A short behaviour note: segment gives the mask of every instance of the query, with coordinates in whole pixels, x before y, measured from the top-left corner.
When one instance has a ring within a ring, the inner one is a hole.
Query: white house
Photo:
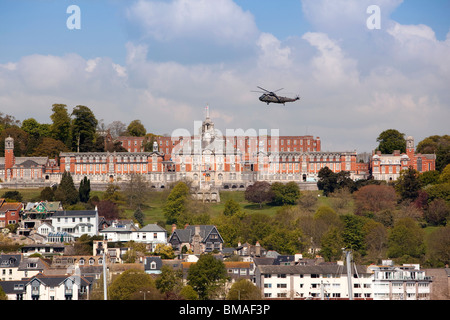
[[[78,275],[48,276],[41,274],[39,274],[29,279],[29,280],[25,285],[25,290],[23,300],[77,300],[86,299],[89,293],[91,283],[84,278]]]
[[[98,225],[99,221],[97,208],[94,210],[90,210],[58,211],[53,214],[51,218],[53,228],[55,232],[65,232],[76,238],[80,237],[81,235],[86,234],[92,236],[98,235]]]
[[[326,265],[258,265],[255,271],[255,280],[256,284],[261,290],[263,297],[267,299],[333,299],[337,300],[358,299],[371,299],[372,294],[371,289],[372,281],[371,274],[367,272],[367,268],[362,266],[356,266],[357,273],[352,274],[351,285],[351,296],[349,299],[349,283],[347,275],[346,267],[341,264],[328,264]]]
[[[163,228],[156,224],[148,224],[142,228],[132,233],[133,239],[134,241],[144,243],[151,244],[151,251],[155,251],[154,250],[157,244],[167,244],[167,231]]]
[[[98,232],[105,237],[107,241],[116,242],[124,242],[133,241],[147,244],[151,245],[151,249],[153,252],[157,244],[167,244],[167,231],[163,228],[155,224],[149,224],[140,229],[132,223],[124,224],[118,224],[114,223],[113,225]]]
[[[432,278],[425,275],[425,270],[420,270],[420,266],[416,264],[403,264],[403,266],[395,266],[392,260],[383,260],[381,265],[372,265],[367,268],[373,272],[373,284],[374,300],[430,300]]]

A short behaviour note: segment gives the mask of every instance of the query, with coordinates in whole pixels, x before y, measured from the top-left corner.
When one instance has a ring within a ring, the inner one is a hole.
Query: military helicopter
[[[264,94],[259,97],[259,101],[266,102],[268,106],[270,103],[274,103],[281,104],[285,105],[286,102],[292,102],[296,101],[300,99],[300,97],[298,96],[294,98],[291,98],[279,96],[274,93],[284,89],[283,88],[273,91],[269,91],[261,87],[258,86],[256,87],[264,91],[251,91],[253,92],[257,92],[262,93]]]

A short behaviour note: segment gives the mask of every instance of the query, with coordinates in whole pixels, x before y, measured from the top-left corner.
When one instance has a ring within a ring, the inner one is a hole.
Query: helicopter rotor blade
[[[268,93],[269,93],[271,92],[261,87],[257,86],[258,88]]]

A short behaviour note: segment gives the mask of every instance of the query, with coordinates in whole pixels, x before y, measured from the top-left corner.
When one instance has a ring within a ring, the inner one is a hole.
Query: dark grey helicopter
[[[276,94],[274,93],[283,89],[283,88],[273,91],[269,91],[261,87],[257,86],[260,89],[264,91],[252,91],[255,92],[259,92],[264,94],[259,97],[259,101],[265,102],[269,105],[271,103],[285,104],[287,102],[292,102],[296,101],[300,99],[300,97],[298,96],[294,98],[283,97]]]

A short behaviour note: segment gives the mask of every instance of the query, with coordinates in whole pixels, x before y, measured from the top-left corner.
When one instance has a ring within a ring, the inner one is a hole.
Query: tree
[[[183,182],[178,182],[171,191],[169,195],[163,208],[163,212],[165,217],[168,224],[172,224],[177,223],[178,219],[182,212],[184,212],[186,208],[186,204],[188,197],[190,193],[189,187]]]
[[[21,129],[27,133],[28,133],[28,138],[29,140],[27,145],[28,147],[27,154],[32,155],[38,147],[43,137],[49,134],[47,126],[39,124],[34,118],[30,118],[23,121],[22,124]]]
[[[386,249],[387,245],[387,230],[382,223],[373,220],[369,220],[363,227],[363,232],[365,236],[364,240],[367,251],[368,256],[374,259],[378,259],[382,258]]]
[[[450,164],[448,164],[442,171],[439,178],[439,182],[444,183],[450,183]]]
[[[427,210],[425,210],[424,216],[426,221],[431,225],[437,226],[440,225],[446,225],[448,218],[450,214],[450,207],[446,202],[445,200],[441,199],[436,199],[429,203]]]
[[[406,152],[406,141],[403,133],[401,133],[397,130],[393,129],[389,129],[384,131],[378,136],[377,141],[379,144],[377,148],[383,154],[392,154],[395,150],[399,150],[402,154]]]
[[[56,191],[52,188],[47,186],[43,188],[40,194],[39,199],[43,201],[54,201],[54,196],[55,198],[54,191]]]
[[[108,129],[110,133],[113,138],[115,139],[120,136],[121,136],[126,132],[127,128],[125,124],[123,122],[119,121],[113,121],[112,123],[107,126],[107,131]]]
[[[262,300],[260,289],[253,284],[253,283],[246,279],[242,279],[235,282],[231,287],[227,295],[226,300]]]
[[[67,110],[67,106],[64,104],[53,104],[52,107],[53,114],[50,116],[52,123],[50,126],[50,134],[53,139],[61,141],[67,148],[71,148],[71,135],[70,137],[71,132],[70,127],[71,129],[71,121],[70,116]]]
[[[354,198],[356,207],[356,214],[363,215],[369,213],[377,212],[385,210],[390,210],[394,209],[397,202],[397,195],[394,188],[390,186],[384,185],[367,185],[362,187],[357,191],[352,194]]]
[[[364,238],[365,240],[364,226],[367,221],[367,218],[355,215],[349,214],[341,217],[344,223],[344,227],[342,233],[342,238],[344,242],[344,246],[360,252],[361,254],[365,254],[365,245]]]
[[[40,143],[35,149],[32,155],[33,156],[43,156],[54,157],[52,158],[58,157],[61,152],[65,152],[69,151],[69,150],[63,142],[48,137],[44,137],[41,141]]]
[[[128,200],[128,203],[131,208],[135,208],[143,206],[148,195],[151,189],[147,181],[145,181],[142,175],[138,174],[131,174],[129,181],[125,184],[124,193]]]
[[[264,202],[270,202],[273,198],[273,192],[271,186],[268,182],[264,181],[257,181],[252,185],[248,186],[245,191],[245,199],[248,201],[259,204],[259,208],[261,209]]]
[[[327,196],[332,193],[334,192],[338,185],[337,179],[337,175],[329,168],[328,167],[324,167],[319,170],[318,175],[319,181],[318,179],[317,185],[319,190],[322,190],[324,195]]]
[[[69,172],[65,171],[62,176],[60,183],[57,188],[55,192],[55,199],[62,202],[63,204],[67,205],[71,205],[77,203],[79,198],[79,194],[76,188],[75,188],[73,180]]]
[[[342,255],[342,249],[344,246],[344,242],[343,242],[341,230],[338,228],[333,226],[324,234],[321,240],[321,248],[320,253],[326,261],[335,261],[340,259]]]
[[[167,295],[171,293],[179,294],[183,286],[183,275],[181,270],[176,270],[169,266],[163,265],[161,269],[161,273],[156,280],[156,288],[163,293]]]
[[[138,222],[140,226],[143,226],[144,224],[144,215],[140,207],[138,207],[133,214],[134,219]]]
[[[119,209],[118,205],[114,202],[110,200],[102,200],[94,204],[98,207],[97,208],[99,216],[102,216],[106,218],[104,219],[111,220],[118,219],[119,217]]]
[[[132,300],[134,294],[139,293],[139,291],[148,290],[148,288],[156,288],[154,281],[151,276],[145,273],[144,271],[135,269],[129,269],[129,270],[122,272],[111,284],[108,289],[108,298],[112,300]]]
[[[241,208],[239,204],[233,199],[231,198],[226,201],[224,206],[224,210],[223,214],[227,216],[231,216],[241,211]]]
[[[450,224],[449,226],[443,227],[438,228],[431,233],[428,238],[428,252],[427,252],[429,259],[437,267],[443,267],[450,263]]]
[[[410,166],[407,170],[403,170],[400,175],[395,184],[395,189],[399,194],[402,200],[409,200],[414,201],[418,197],[421,186],[419,178],[419,172],[411,167]]]
[[[295,205],[300,197],[300,189],[297,183],[292,181],[286,184],[281,184],[283,183],[276,182],[271,185],[271,189],[273,194],[272,203],[276,205]]]
[[[135,120],[131,121],[127,128],[127,132],[130,136],[141,137],[145,136],[146,134],[146,130],[140,120]]]
[[[187,277],[188,284],[197,292],[201,300],[211,299],[217,296],[219,289],[223,288],[227,279],[227,272],[224,263],[220,260],[216,258],[211,254],[203,254],[196,263],[190,266]]]
[[[399,219],[390,232],[388,239],[388,247],[387,256],[394,258],[403,258],[409,259],[410,257],[415,258],[421,258],[425,254],[424,233],[423,231],[413,219],[409,218],[402,218],[404,219]]]
[[[94,145],[95,135],[98,122],[93,113],[88,107],[79,105],[74,108],[72,113],[73,119],[71,128],[72,144],[72,149],[82,152],[87,152],[91,151]]]
[[[90,192],[91,190],[90,185],[90,181],[86,176],[80,181],[79,192],[79,199],[81,202],[86,203],[89,201],[90,197]]]
[[[450,164],[450,135],[445,135],[441,136],[437,135],[432,136],[428,137],[421,141],[417,146],[416,152],[423,154],[436,154],[436,170],[440,172],[446,167],[446,165]]]
[[[15,190],[13,191],[8,191],[4,192],[1,198],[6,199],[9,201],[11,201],[22,202],[23,198],[22,194],[19,191]]]

